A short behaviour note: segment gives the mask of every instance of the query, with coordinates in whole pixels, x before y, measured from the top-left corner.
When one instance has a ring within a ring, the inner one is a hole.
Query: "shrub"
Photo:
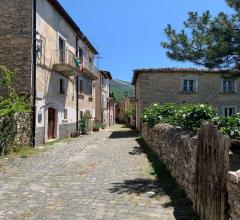
[[[181,126],[182,128],[196,130],[205,122],[217,116],[216,112],[214,108],[208,105],[204,104],[183,104],[185,105],[167,104],[162,105],[155,103],[144,109],[142,117],[143,118],[143,122],[147,123],[148,125],[152,127],[159,123],[169,123],[173,125]]]
[[[88,117],[87,119],[87,115],[88,114],[84,113],[83,117],[79,122],[79,129],[81,134],[86,134],[88,130],[87,125]]]
[[[12,85],[12,82],[15,76],[15,73],[9,70],[5,67],[4,66],[0,66],[0,72],[1,78],[0,82],[1,90],[2,97],[0,94],[0,148],[2,156],[3,156],[6,150],[10,150],[8,148],[12,147],[15,137],[17,133],[17,117],[19,113],[23,113],[30,112],[31,110],[29,102],[28,102],[26,97],[20,96],[17,94]]]
[[[214,124],[218,125],[219,128],[223,133],[228,135],[233,138],[240,138],[240,115],[238,112],[237,114],[230,117],[223,117],[219,116],[213,119]]]
[[[167,123],[184,128],[184,129],[188,129],[196,131],[207,121],[209,121],[218,126],[220,130],[225,134],[233,138],[240,138],[240,112],[230,117],[219,116],[216,111],[213,107],[205,104],[183,104],[185,105],[167,104],[162,105],[155,103],[144,109],[142,116],[143,122],[148,124],[148,126],[152,127],[159,123]]]
[[[174,124],[186,129],[196,130],[201,127],[203,123],[212,119],[217,116],[216,110],[212,107],[208,105],[204,104],[186,104],[184,105],[178,106],[176,113],[174,117],[172,125],[173,124]]]
[[[131,117],[135,115],[135,103],[130,103],[125,111],[125,112],[129,118],[130,117]]]
[[[145,108],[142,115],[143,121],[144,122],[148,124],[148,125],[152,127],[157,124],[160,123],[167,122],[171,121],[171,118],[175,115],[176,111],[176,105],[170,103],[162,105],[161,105],[157,103],[154,103],[149,106],[150,107]]]

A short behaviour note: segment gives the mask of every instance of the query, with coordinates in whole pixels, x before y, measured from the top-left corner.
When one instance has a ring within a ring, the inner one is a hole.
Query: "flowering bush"
[[[160,123],[169,123],[175,125],[183,127],[181,128],[196,130],[206,121],[210,120],[217,116],[216,112],[214,108],[208,105],[204,104],[186,104],[182,105],[170,104],[159,105],[161,104],[154,103],[149,106],[150,107],[145,108],[142,115],[143,121],[152,127],[157,124]]]
[[[161,105],[157,103],[154,103],[149,106],[150,107],[145,108],[142,115],[143,121],[152,127],[157,124],[160,123],[169,122],[171,118],[175,115],[176,111],[176,105],[174,104],[169,103],[167,104]]]
[[[181,126],[183,128],[189,129],[196,130],[201,127],[201,125],[205,122],[210,120],[217,116],[216,110],[211,106],[204,104],[184,104],[186,105],[178,106],[177,109],[176,113],[174,117],[175,117],[173,121],[175,125]]]
[[[214,124],[218,125],[220,130],[225,134],[226,134],[233,138],[240,138],[240,115],[238,112],[237,114],[230,117],[223,117],[219,116],[213,119]]]

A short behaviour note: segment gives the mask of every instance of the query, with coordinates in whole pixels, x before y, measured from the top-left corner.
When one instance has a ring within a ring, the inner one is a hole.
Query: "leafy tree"
[[[12,82],[15,76],[15,73],[9,70],[5,67],[4,66],[0,66],[0,81],[1,91],[2,97],[0,94],[0,149],[3,155],[6,149],[12,145],[14,141],[14,139],[17,133],[17,121],[18,113],[23,113],[30,112],[30,105],[27,100],[26,97],[20,96],[17,94],[12,85]]]
[[[129,104],[126,110],[125,109],[125,113],[126,113],[128,117],[133,117],[135,114],[135,103],[129,103]]]
[[[231,69],[238,69],[240,66],[240,4],[239,0],[226,0],[229,6],[234,9],[234,15],[228,15],[222,12],[213,18],[208,10],[201,15],[196,12],[189,12],[189,16],[188,20],[184,22],[184,29],[177,33],[175,29],[170,25],[164,30],[168,38],[168,42],[160,42],[163,48],[167,49],[167,56],[171,59],[179,61],[189,61],[195,63],[195,64],[204,66],[208,68]]]

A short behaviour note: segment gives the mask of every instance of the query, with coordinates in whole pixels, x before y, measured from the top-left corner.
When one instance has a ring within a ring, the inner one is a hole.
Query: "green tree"
[[[126,113],[128,117],[134,117],[135,115],[135,103],[130,103],[125,111],[125,113]]]
[[[13,87],[12,83],[15,76],[15,73],[9,70],[5,67],[4,66],[0,66],[0,84],[1,88],[0,103],[0,148],[2,155],[4,154],[5,150],[13,144],[15,136],[16,136],[17,132],[17,118],[19,113],[23,113],[30,112],[31,109],[26,97],[20,96],[17,94]]]
[[[177,33],[175,29],[170,25],[164,30],[168,38],[168,42],[160,42],[163,48],[167,49],[167,56],[171,59],[179,61],[189,61],[195,63],[195,64],[204,66],[208,68],[231,69],[238,69],[240,66],[240,4],[239,0],[226,0],[229,6],[234,9],[234,14],[228,15],[223,12],[219,13],[216,17],[212,17],[209,11],[207,11],[200,15],[196,12],[189,12],[189,16],[188,20],[184,22],[184,29]]]

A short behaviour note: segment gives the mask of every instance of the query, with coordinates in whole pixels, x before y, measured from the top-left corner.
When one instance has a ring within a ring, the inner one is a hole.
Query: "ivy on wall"
[[[18,95],[13,86],[13,81],[15,77],[15,72],[11,71],[4,66],[0,66],[0,145],[1,155],[3,156],[7,150],[13,147],[14,141],[17,134],[17,121],[19,113],[26,113],[31,111],[30,103],[25,96]]]

